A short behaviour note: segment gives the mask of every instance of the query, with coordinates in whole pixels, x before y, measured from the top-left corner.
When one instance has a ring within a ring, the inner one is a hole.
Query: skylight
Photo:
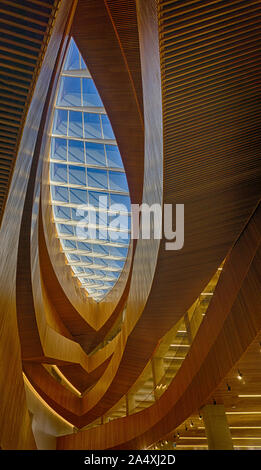
[[[70,266],[83,287],[94,300],[101,301],[115,285],[124,267],[128,251],[130,236],[130,199],[127,181],[122,161],[111,125],[93,80],[73,39],[71,39],[59,82],[54,114],[50,154],[50,179],[51,199],[55,224],[62,248]]]

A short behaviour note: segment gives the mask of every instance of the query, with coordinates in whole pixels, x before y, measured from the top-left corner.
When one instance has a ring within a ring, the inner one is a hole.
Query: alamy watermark
[[[108,196],[103,195],[99,197],[99,202],[97,206],[91,205],[81,205],[77,207],[76,213],[78,220],[76,227],[76,233],[78,238],[82,240],[107,240],[113,242],[129,243],[129,239],[162,239],[164,234],[165,250],[179,250],[183,248],[184,242],[184,204],[164,204],[163,207],[159,204],[147,205],[149,204],[131,204],[131,207],[127,207],[123,204],[113,204],[109,205]]]

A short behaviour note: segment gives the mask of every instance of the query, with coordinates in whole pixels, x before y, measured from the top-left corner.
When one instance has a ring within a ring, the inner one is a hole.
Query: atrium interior
[[[252,0],[45,0],[0,0],[0,365],[0,449],[7,450],[183,450],[261,450],[261,281],[260,38],[260,3]]]

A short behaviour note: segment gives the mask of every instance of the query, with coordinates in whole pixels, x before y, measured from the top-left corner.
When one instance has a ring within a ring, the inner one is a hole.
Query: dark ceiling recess
[[[54,15],[59,3],[57,0],[32,0],[28,1],[0,0],[0,7],[0,224],[2,219],[4,209],[20,139],[24,120],[34,87],[35,81],[48,39],[50,29]]]

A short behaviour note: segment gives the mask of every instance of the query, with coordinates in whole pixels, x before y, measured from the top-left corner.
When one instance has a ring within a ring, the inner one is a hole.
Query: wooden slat
[[[5,84],[9,84],[17,87],[22,88],[28,91],[30,80],[29,76],[26,78],[23,77],[21,73],[20,72],[17,76],[15,73],[15,69],[14,67],[14,72],[11,72],[7,70],[1,70],[1,75],[5,78],[1,78],[2,82]],[[12,79],[12,80],[8,80],[7,77],[11,77]],[[20,82],[26,82],[29,84],[24,84]],[[13,79],[17,79],[15,80],[17,81],[13,80]]]
[[[12,57],[13,56],[8,57],[4,55],[0,54],[0,58],[2,58],[2,62],[1,67],[12,70],[22,72],[22,74],[27,76],[28,77],[23,77],[23,80],[27,81],[27,79],[30,80],[32,73],[33,69],[34,69],[32,64],[29,64],[24,61],[21,61],[19,58],[18,60]],[[24,64],[28,66],[29,67],[21,67],[16,64]],[[1,71],[2,74],[5,71]],[[9,71],[8,69],[8,73],[10,73]]]
[[[0,19],[0,23],[16,27],[17,28],[20,30],[22,30],[26,27],[22,25],[13,21],[9,20],[5,18],[1,17]],[[38,34],[39,36],[43,36],[44,34],[44,32],[43,31],[39,31],[38,29],[31,26],[27,26],[26,29],[27,30],[34,33]],[[41,43],[41,39],[32,38],[30,35],[30,41],[39,43],[40,45]],[[19,34],[21,34],[20,32]]]
[[[9,55],[1,54],[0,53],[0,58],[4,60],[3,63],[6,64],[7,64],[12,61],[15,63],[24,65],[28,66],[23,69],[20,69],[25,71],[30,71],[29,67],[30,68],[33,70],[35,64],[33,62],[20,59],[14,56],[19,55],[17,56],[21,55],[16,53],[14,54],[9,48]],[[34,62],[36,61],[36,58],[35,57]],[[3,49],[2,47],[1,49]]]
[[[13,0],[1,0],[1,3],[5,5],[14,7],[19,8],[19,9],[30,13],[35,13],[36,11],[38,15],[46,17],[48,19],[50,18],[50,14],[42,10],[40,11],[38,10],[37,12],[37,8],[38,7],[34,8],[21,4],[21,2],[17,3],[17,1]],[[44,6],[43,4],[41,5],[41,2],[39,2],[39,6]],[[50,9],[50,4],[48,4],[49,6]]]
[[[205,316],[188,354],[166,392],[158,399],[156,403],[143,411],[89,430],[72,435],[58,438],[57,449],[82,449],[86,448],[97,449],[111,448],[122,449],[136,449],[145,448],[170,432],[190,416],[192,411],[199,408],[208,400],[209,396],[246,349],[255,339],[261,328],[260,311],[260,263],[261,223],[261,208],[260,205],[228,257],[213,297]],[[244,262],[242,262],[242,253],[244,253]]]
[[[30,2],[36,5],[37,5],[50,9],[52,9],[52,5],[51,4],[46,2],[42,0],[30,0]]]
[[[0,32],[4,34],[6,33],[11,36],[18,38],[25,39],[28,41],[32,43],[38,44],[38,46],[41,46],[42,42],[41,40],[30,36],[27,35],[29,34],[19,32],[12,30],[8,29],[7,31],[1,24],[1,19],[0,22]],[[13,25],[16,26],[16,24]],[[8,24],[7,22],[6,24]]]
[[[24,109],[21,107],[21,103],[19,101],[18,103],[13,101],[14,99],[13,97],[9,96],[7,97],[10,98],[6,100],[2,99],[7,95],[3,95],[3,93],[1,93],[1,97],[0,101],[1,105],[8,105],[8,108],[15,108],[17,111],[20,110],[22,111]],[[3,107],[2,107],[2,109],[7,109]]]
[[[4,46],[1,43],[1,50],[4,51],[5,51],[11,54],[13,53],[16,55],[28,58],[32,60],[32,62],[29,62],[23,61],[19,63],[23,63],[27,65],[33,64],[37,59],[37,56],[32,54],[30,54],[27,52],[21,51],[17,49],[16,50],[12,48]],[[9,56],[4,56],[3,54],[3,57],[7,57]]]
[[[1,376],[5,379],[1,383],[0,441],[2,449],[36,449],[26,398],[23,379],[20,347],[16,316],[16,290],[15,283],[16,273],[18,237],[25,197],[37,132],[41,118],[50,79],[66,24],[70,2],[61,2],[61,7],[58,11],[53,30],[46,29],[46,35],[51,33],[49,45],[46,37],[44,42],[40,44],[39,51],[44,71],[40,72],[38,82],[37,92],[31,102],[30,87],[34,88],[33,75],[26,91],[26,96],[29,107],[27,114],[27,118],[13,177],[11,182],[12,188],[7,201],[1,206],[4,211],[0,233],[1,241],[1,264],[0,271],[1,285],[5,286],[0,295],[1,313]],[[54,4],[50,4],[48,10],[52,11]],[[7,194],[7,191],[3,191],[4,201]],[[45,56],[42,54],[46,46]],[[14,159],[12,159],[11,169],[14,163]],[[36,69],[35,74],[40,71]],[[25,27],[25,37],[27,32]],[[11,180],[11,170],[9,176]]]
[[[17,128],[16,148],[18,148],[18,140],[22,130],[21,124],[26,113],[26,105],[28,105],[29,95],[32,91],[37,68],[40,62],[43,49],[43,45],[46,41],[50,23],[54,17],[56,1],[46,5],[45,2],[29,6],[13,0],[0,2],[1,23],[0,32],[1,35],[0,40],[2,53],[0,55],[1,66],[0,77],[0,84],[2,95],[0,110],[0,127],[15,138],[15,134],[11,131]],[[48,10],[43,10],[43,16],[38,6],[48,7]],[[30,32],[38,34],[39,38],[35,37]],[[10,165],[10,175],[14,166]],[[0,221],[3,214],[0,210]],[[6,139],[2,142],[8,143]],[[7,149],[7,145],[2,147]],[[1,134],[0,135],[0,145],[1,143]]]
[[[13,40],[8,37],[7,36],[7,31],[5,31],[5,35],[3,39],[3,37],[0,37],[0,41],[5,43],[6,44],[10,44],[13,46],[15,46],[16,47],[11,49],[17,50],[16,49],[17,45],[17,41],[15,40]],[[22,43],[21,42],[20,47],[26,48],[24,49],[33,51],[39,53],[39,47],[30,45],[31,44],[25,43],[27,44]],[[36,54],[36,58],[38,55],[39,54]],[[28,40],[29,42],[29,37]]]
[[[15,18],[21,19],[28,22],[29,20],[31,24],[40,25],[46,27],[46,22],[44,21],[39,20],[25,13],[24,15],[16,13],[9,9],[5,9],[0,7],[0,13],[3,13]],[[19,25],[19,23],[16,24]]]
[[[11,82],[4,79],[4,81],[1,77],[1,80],[0,85],[2,89],[8,91],[17,99],[23,100],[24,101],[27,94],[26,91],[18,90],[11,87],[7,85]],[[13,82],[11,83],[15,86],[16,85],[15,82]],[[19,98],[19,95],[25,97],[23,98]],[[17,94],[18,96],[18,97],[16,96]],[[8,98],[8,95],[7,96]]]

